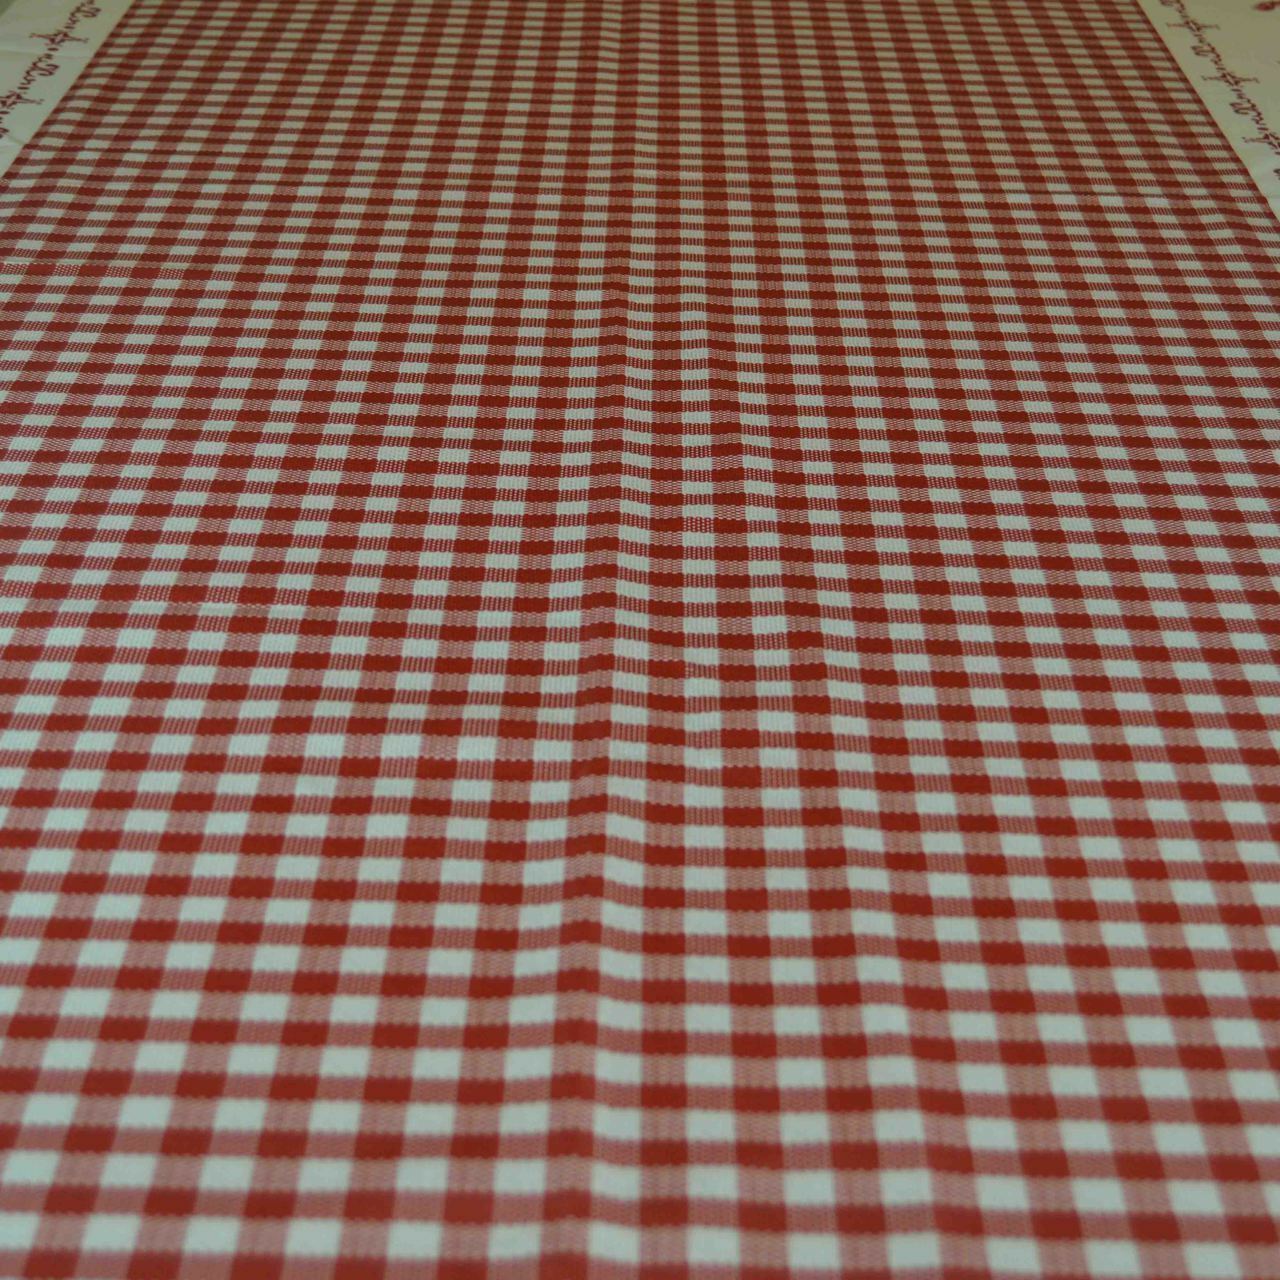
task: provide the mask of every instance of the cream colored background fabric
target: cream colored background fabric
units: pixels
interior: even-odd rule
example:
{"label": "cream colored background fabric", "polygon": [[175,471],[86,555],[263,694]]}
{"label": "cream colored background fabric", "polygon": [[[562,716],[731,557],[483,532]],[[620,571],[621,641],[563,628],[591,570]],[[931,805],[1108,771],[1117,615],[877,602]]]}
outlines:
{"label": "cream colored background fabric", "polygon": [[7,170],[24,144],[29,141],[87,64],[133,0],[13,0],[6,9],[0,0],[0,176]]}
{"label": "cream colored background fabric", "polygon": [[1276,213],[1280,218],[1280,0],[1138,0]]}

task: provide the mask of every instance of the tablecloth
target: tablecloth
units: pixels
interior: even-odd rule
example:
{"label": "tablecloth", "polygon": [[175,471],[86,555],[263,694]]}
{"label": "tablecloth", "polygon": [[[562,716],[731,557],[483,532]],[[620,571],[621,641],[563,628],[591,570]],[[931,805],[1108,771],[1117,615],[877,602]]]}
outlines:
{"label": "tablecloth", "polygon": [[624,1276],[1273,1280],[1280,1272],[1280,1106],[1279,225],[1134,0],[137,0],[0,187],[2,581],[0,1211],[0,1275],[205,1280]]}

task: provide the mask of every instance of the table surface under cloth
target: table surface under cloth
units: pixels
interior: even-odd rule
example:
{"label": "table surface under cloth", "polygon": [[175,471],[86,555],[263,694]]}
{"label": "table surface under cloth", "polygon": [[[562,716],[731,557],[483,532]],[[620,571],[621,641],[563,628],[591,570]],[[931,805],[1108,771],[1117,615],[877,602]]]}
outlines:
{"label": "table surface under cloth", "polygon": [[172,1280],[647,1277],[1268,1280],[1280,1275],[1280,526],[1280,226],[1134,0],[137,0],[0,187],[0,439],[2,464],[0,934],[0,1276]]}

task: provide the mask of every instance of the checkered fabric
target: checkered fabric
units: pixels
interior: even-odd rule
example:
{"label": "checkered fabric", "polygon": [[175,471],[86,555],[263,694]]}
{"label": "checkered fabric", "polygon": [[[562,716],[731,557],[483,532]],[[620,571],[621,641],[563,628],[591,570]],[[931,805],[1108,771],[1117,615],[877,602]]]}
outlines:
{"label": "checkered fabric", "polygon": [[4,738],[0,1276],[188,1280],[650,1277],[1271,1280],[1280,1274],[1280,550],[1280,229],[1133,0],[140,0],[8,177],[0,201]]}

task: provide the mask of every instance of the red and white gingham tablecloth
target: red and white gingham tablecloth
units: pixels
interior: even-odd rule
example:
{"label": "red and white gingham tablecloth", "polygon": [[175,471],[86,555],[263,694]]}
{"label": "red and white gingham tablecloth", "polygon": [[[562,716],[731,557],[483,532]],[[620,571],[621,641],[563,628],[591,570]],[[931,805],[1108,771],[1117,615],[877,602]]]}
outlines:
{"label": "red and white gingham tablecloth", "polygon": [[689,1276],[754,1280],[1273,1280],[1280,1275],[1280,226],[1133,0],[138,0],[0,187],[0,656],[5,712],[0,747],[0,1145],[0,1277],[96,1280],[590,1280]]}

